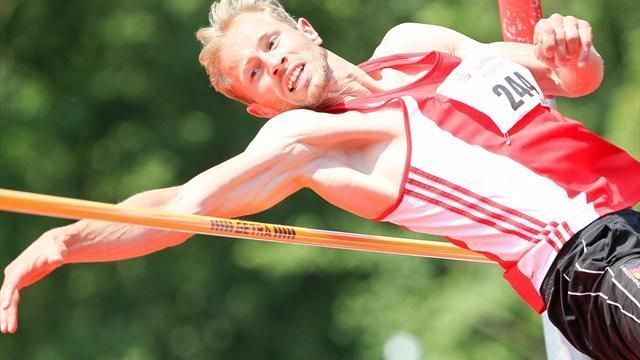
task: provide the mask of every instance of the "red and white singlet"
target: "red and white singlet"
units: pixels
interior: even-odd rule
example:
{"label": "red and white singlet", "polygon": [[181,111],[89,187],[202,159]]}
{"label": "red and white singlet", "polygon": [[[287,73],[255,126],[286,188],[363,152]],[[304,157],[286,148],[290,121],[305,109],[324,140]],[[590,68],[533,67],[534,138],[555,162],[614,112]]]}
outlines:
{"label": "red and white singlet", "polygon": [[483,254],[499,263],[505,270],[504,277],[527,303],[539,313],[546,309],[538,290],[546,274],[561,247],[579,230],[603,215],[635,205],[640,199],[640,163],[622,150],[587,130],[581,123],[564,117],[545,103],[541,91],[529,71],[520,65],[495,57],[479,55],[464,60],[438,52],[416,54],[400,54],[372,60],[360,65],[368,74],[385,68],[400,70],[423,65],[426,73],[414,82],[390,91],[359,98],[331,108],[327,112],[359,111],[366,112],[393,107],[403,109],[407,136],[407,154],[403,181],[395,204],[377,220],[391,222],[413,231],[443,236],[455,244]]}

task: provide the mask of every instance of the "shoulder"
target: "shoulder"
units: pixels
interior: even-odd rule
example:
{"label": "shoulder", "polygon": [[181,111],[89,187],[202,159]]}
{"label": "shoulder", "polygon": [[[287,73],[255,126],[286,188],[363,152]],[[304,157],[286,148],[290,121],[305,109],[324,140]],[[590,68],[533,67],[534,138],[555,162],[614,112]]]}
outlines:
{"label": "shoulder", "polygon": [[303,144],[321,147],[327,147],[343,141],[371,140],[372,141],[403,133],[403,120],[402,112],[396,109],[383,110],[364,113],[356,111],[351,111],[339,114],[334,114],[298,109],[283,113],[269,120],[261,129],[250,145],[250,148],[269,146],[295,146],[295,144]]}
{"label": "shoulder", "polygon": [[406,22],[395,26],[387,32],[371,58],[376,58],[400,53],[419,52],[438,51],[452,54],[453,48],[453,43],[459,33],[448,28],[436,25]]}
{"label": "shoulder", "polygon": [[267,136],[294,137],[301,132],[305,132],[310,128],[316,128],[321,127],[324,121],[328,121],[331,119],[340,118],[342,114],[335,114],[325,113],[307,109],[295,109],[281,113],[270,119],[264,124],[258,135]]}
{"label": "shoulder", "polygon": [[325,131],[332,120],[340,117],[340,115],[329,114],[306,109],[296,109],[281,113],[270,119],[263,125],[255,137],[249,145],[248,150],[267,147],[286,147],[299,142],[304,137],[314,133]]}
{"label": "shoulder", "polygon": [[306,118],[310,115],[314,115],[303,109],[297,109],[284,112],[275,116],[264,123],[249,146],[250,148],[257,144],[272,143],[282,143],[290,141],[294,135],[296,130],[295,127],[300,127],[299,120]]}

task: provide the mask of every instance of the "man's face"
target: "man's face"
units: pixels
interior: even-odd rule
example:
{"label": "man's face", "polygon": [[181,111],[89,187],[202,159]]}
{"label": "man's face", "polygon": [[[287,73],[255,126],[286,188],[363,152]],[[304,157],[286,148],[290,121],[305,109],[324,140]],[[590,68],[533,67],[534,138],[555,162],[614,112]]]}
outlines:
{"label": "man's face", "polygon": [[253,100],[253,107],[258,104],[260,108],[265,108],[280,112],[296,108],[314,108],[322,102],[328,93],[330,69],[327,60],[327,51],[320,46],[321,40],[307,21],[302,18],[298,23],[298,30],[261,12],[251,12],[237,16],[227,31],[220,52],[221,73],[232,81],[234,90]]}

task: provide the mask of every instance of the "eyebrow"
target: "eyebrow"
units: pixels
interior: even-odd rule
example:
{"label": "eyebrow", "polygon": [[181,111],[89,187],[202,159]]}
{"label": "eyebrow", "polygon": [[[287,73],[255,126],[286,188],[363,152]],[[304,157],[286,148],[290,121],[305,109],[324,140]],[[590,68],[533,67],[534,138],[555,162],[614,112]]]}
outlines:
{"label": "eyebrow", "polygon": [[[263,40],[273,32],[269,30],[270,31],[265,31],[258,39],[256,42],[256,47],[260,47],[258,46],[263,42],[265,41]],[[244,74],[246,74],[246,68],[249,61],[249,59],[246,59],[240,68],[241,70],[241,79],[244,80]]]}

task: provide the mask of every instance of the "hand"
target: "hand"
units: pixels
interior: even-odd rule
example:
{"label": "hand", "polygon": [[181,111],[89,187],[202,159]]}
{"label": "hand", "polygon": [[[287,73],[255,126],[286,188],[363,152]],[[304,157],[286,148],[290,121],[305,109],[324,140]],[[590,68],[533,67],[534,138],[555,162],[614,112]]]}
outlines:
{"label": "hand", "polygon": [[63,264],[64,248],[65,250],[64,241],[66,236],[64,228],[56,228],[45,233],[34,242],[21,254],[5,268],[4,275],[5,273],[4,281],[0,290],[0,332],[5,333],[15,333],[17,329],[18,319],[18,304],[20,300],[20,290],[25,287],[31,285],[44,277]]}
{"label": "hand", "polygon": [[588,22],[576,18],[572,16],[564,16],[557,14],[553,14],[549,18],[540,20],[536,25],[534,31],[534,45],[537,58],[545,63],[551,68],[558,68],[568,66],[574,66],[583,67],[586,63],[591,51],[592,43],[592,35],[591,26]]}

